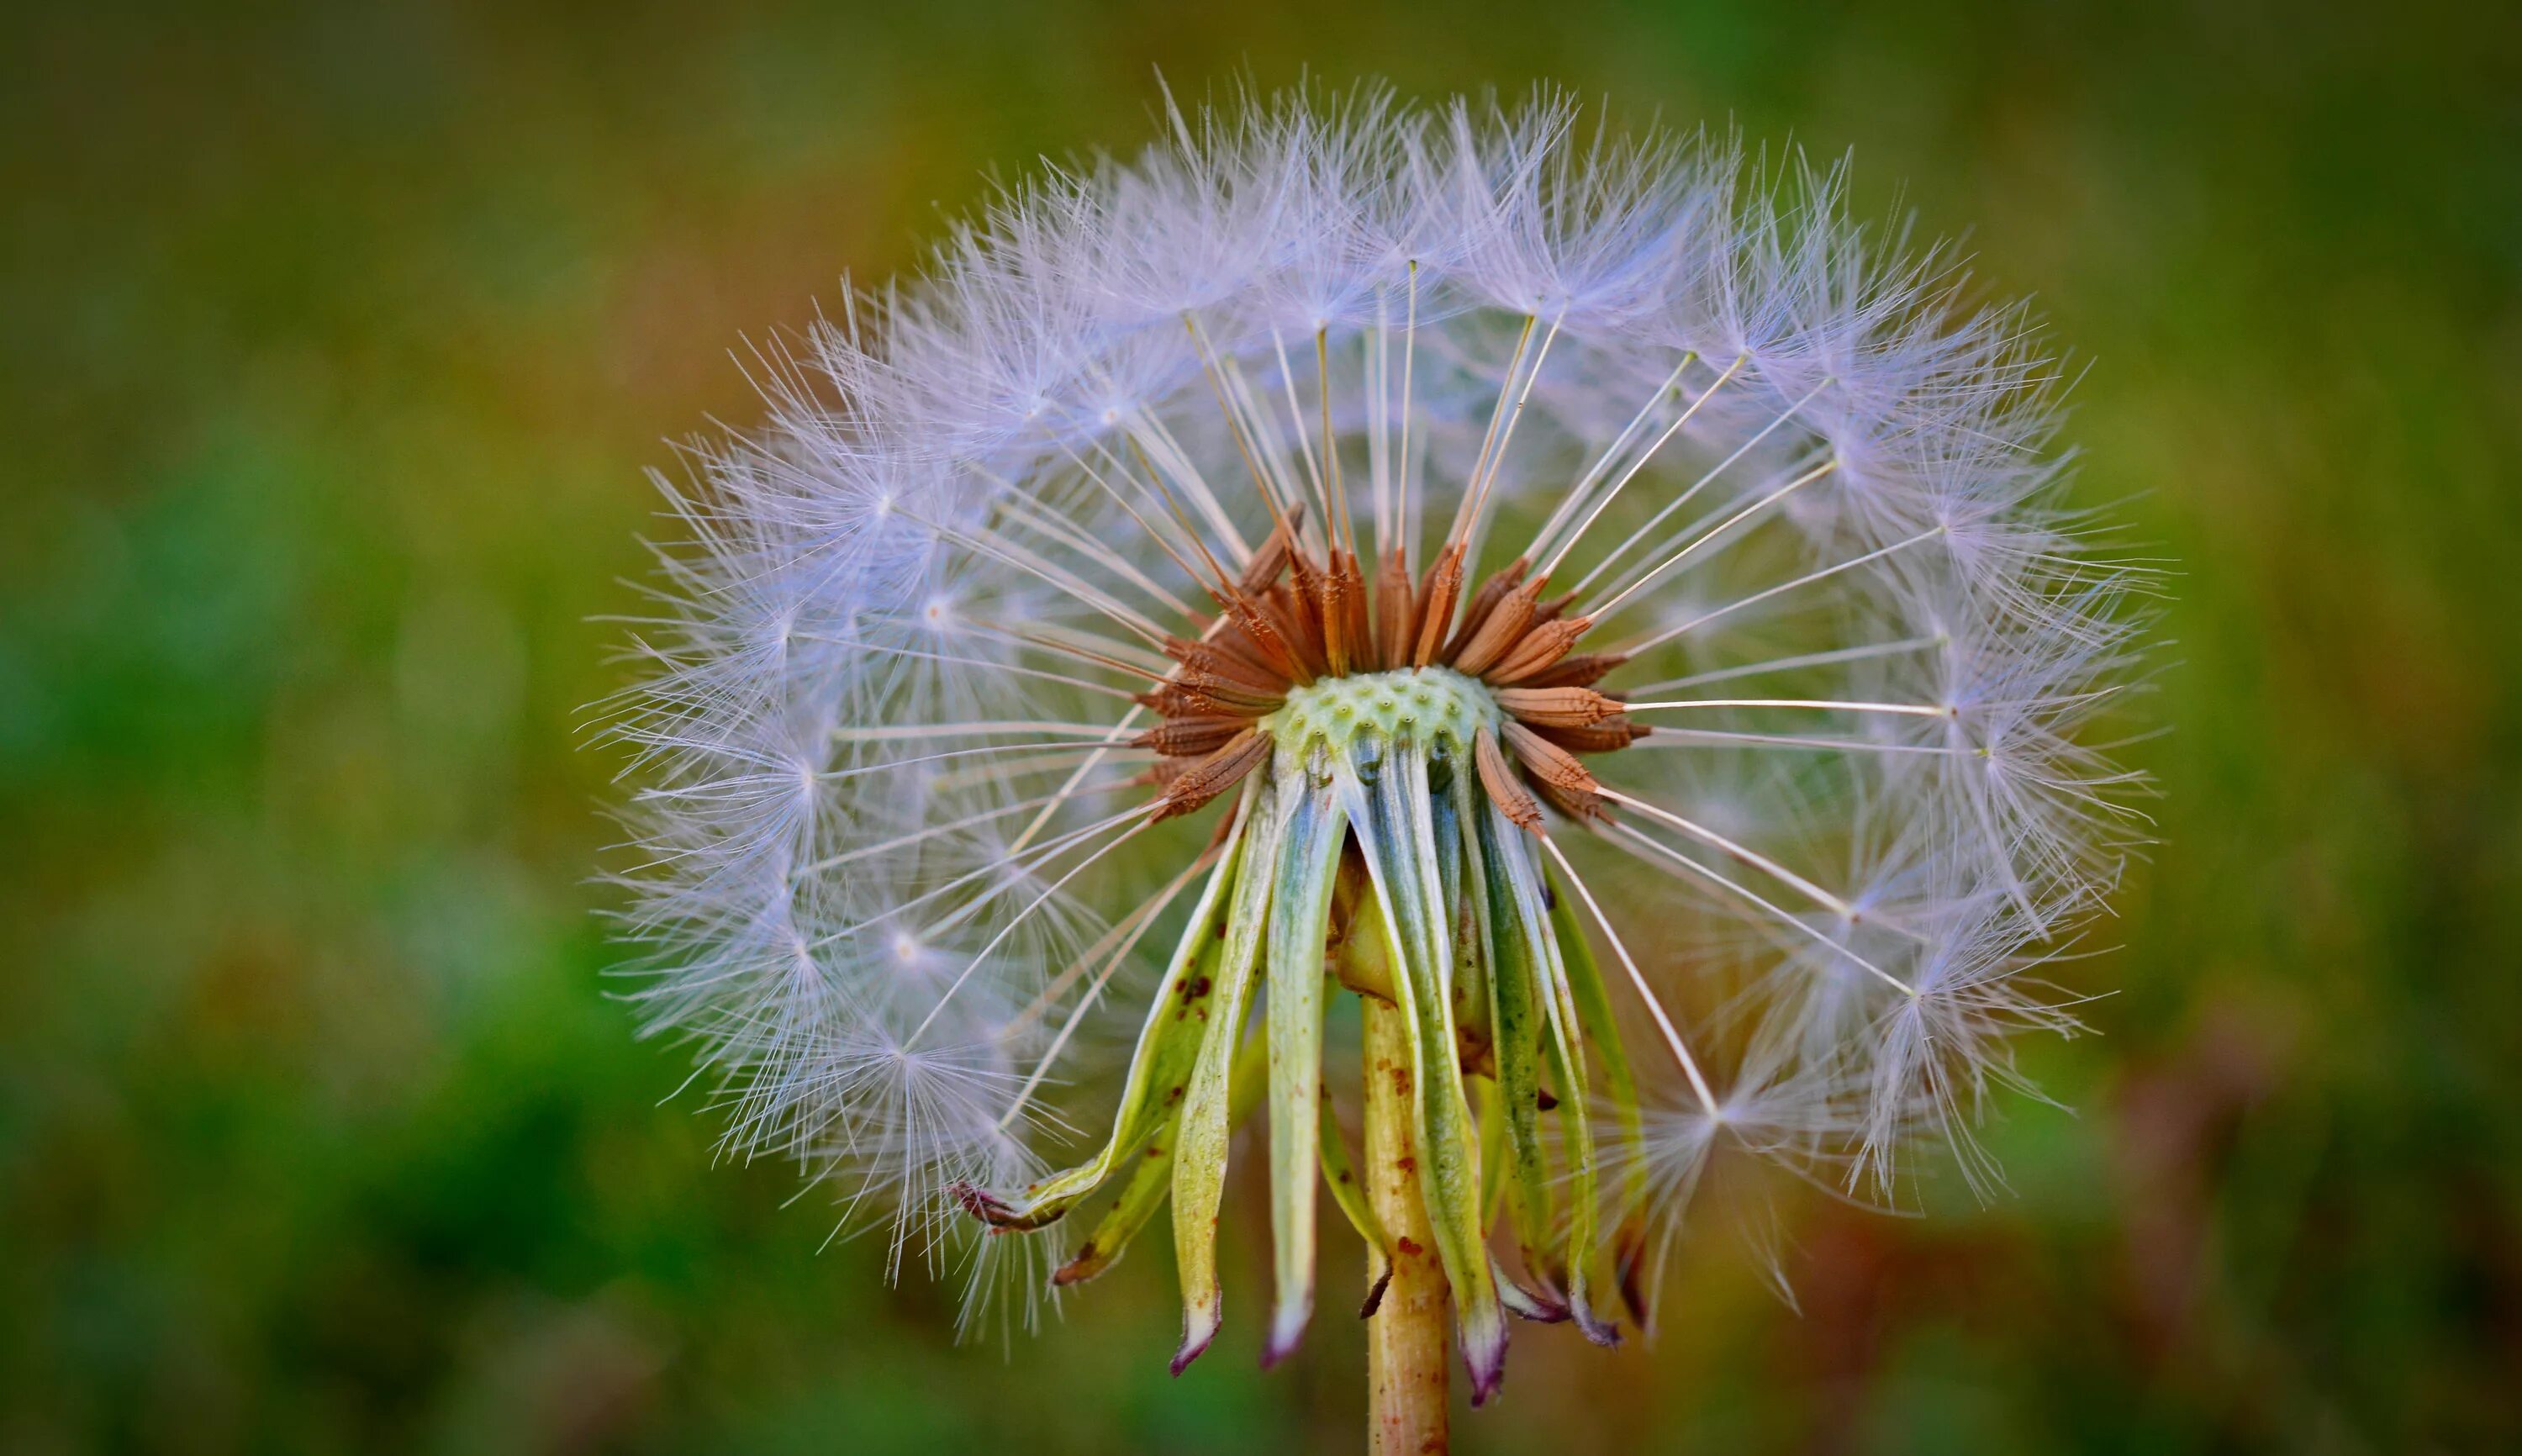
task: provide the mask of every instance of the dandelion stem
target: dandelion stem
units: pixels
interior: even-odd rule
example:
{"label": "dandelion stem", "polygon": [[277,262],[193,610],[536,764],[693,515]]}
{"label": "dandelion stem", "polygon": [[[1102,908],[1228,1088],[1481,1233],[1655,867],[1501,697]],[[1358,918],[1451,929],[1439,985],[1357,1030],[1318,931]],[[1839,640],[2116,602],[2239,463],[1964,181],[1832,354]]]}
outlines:
{"label": "dandelion stem", "polygon": [[[1448,1323],[1449,1289],[1420,1190],[1409,1014],[1401,1007],[1366,994],[1362,1000],[1364,1030],[1365,1178],[1369,1203],[1392,1242],[1391,1276],[1378,1308],[1369,1320],[1370,1449],[1377,1456],[1414,1456],[1447,1450]],[[1350,936],[1346,944],[1363,944],[1372,937]]]}

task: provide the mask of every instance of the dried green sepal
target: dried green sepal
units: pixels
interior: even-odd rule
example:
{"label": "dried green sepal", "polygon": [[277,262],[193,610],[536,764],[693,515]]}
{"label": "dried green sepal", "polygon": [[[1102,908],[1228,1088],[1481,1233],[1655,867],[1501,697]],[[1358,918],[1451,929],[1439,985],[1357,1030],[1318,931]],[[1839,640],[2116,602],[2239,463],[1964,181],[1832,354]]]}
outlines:
{"label": "dried green sepal", "polygon": [[1558,1089],[1563,1148],[1570,1186],[1566,1247],[1566,1288],[1568,1308],[1588,1340],[1605,1345],[1618,1343],[1617,1329],[1593,1311],[1590,1288],[1598,1213],[1597,1165],[1588,1108],[1590,1091],[1579,1021],[1561,948],[1549,922],[1549,898],[1537,864],[1507,815],[1491,807],[1482,821],[1483,839],[1493,862],[1502,867],[1506,892],[1500,906],[1513,919],[1534,969],[1544,1010],[1545,1049],[1551,1075]]}
{"label": "dried green sepal", "polygon": [[1222,1320],[1222,1298],[1215,1262],[1215,1234],[1228,1158],[1230,1069],[1241,1025],[1248,1011],[1269,913],[1279,851],[1290,807],[1266,775],[1255,775],[1246,799],[1251,819],[1226,923],[1226,942],[1218,960],[1208,1024],[1184,1096],[1171,1192],[1179,1280],[1185,1312],[1185,1334],[1170,1366],[1177,1376],[1209,1345]]}
{"label": "dried green sepal", "polygon": [[1160,983],[1133,1054],[1108,1140],[1093,1159],[1028,1186],[1019,1194],[1000,1196],[964,1183],[951,1190],[968,1211],[999,1230],[1029,1231],[1052,1224],[1108,1179],[1163,1121],[1175,1115],[1210,1023],[1215,980],[1208,967],[1214,943],[1249,834],[1259,784],[1256,779],[1243,794],[1234,825]]}
{"label": "dried green sepal", "polygon": [[1297,1344],[1311,1314],[1316,1268],[1316,1188],[1321,1116],[1320,1104],[1326,945],[1334,882],[1347,826],[1345,815],[1330,783],[1313,784],[1301,764],[1281,766],[1279,791],[1291,805],[1279,847],[1267,948],[1271,1200],[1275,1286],[1274,1312],[1262,1358],[1265,1368],[1285,1357]]}
{"label": "dried green sepal", "polygon": [[[1178,1113],[1165,1122],[1136,1157],[1119,1194],[1084,1243],[1052,1276],[1053,1285],[1063,1287],[1091,1281],[1117,1263],[1134,1239],[1164,1203],[1169,1192],[1179,1121]],[[1229,1124],[1239,1127],[1259,1101],[1266,1081],[1267,1038],[1249,1035],[1238,1045],[1230,1077]]]}
{"label": "dried green sepal", "polygon": [[1475,898],[1490,969],[1488,990],[1494,1024],[1497,1102],[1507,1166],[1502,1183],[1506,1206],[1527,1272],[1546,1287],[1555,1282],[1558,1260],[1548,1248],[1553,1220],[1548,1164],[1539,1130],[1544,1010],[1530,928],[1521,917],[1506,861],[1521,846],[1498,843],[1478,807],[1466,806],[1467,851],[1483,893]]}

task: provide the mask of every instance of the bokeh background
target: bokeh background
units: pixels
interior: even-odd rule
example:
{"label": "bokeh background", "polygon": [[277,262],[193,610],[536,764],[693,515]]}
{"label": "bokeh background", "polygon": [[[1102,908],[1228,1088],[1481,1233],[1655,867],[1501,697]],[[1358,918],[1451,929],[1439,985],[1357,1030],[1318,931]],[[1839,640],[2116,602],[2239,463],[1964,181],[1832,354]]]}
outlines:
{"label": "bokeh background", "polygon": [[1248,1320],[1183,1381],[1163,1373],[1177,1316],[1161,1253],[1097,1286],[1043,1339],[957,1348],[947,1292],[894,1288],[785,1167],[715,1167],[678,1060],[607,998],[598,863],[613,758],[583,748],[585,705],[620,684],[601,614],[630,609],[667,439],[759,412],[731,352],[912,260],[943,219],[1038,156],[1146,141],[1159,70],[1180,92],[1378,73],[1420,96],[1552,77],[1621,108],[1856,156],[1859,210],[1913,206],[1926,232],[1967,229],[1992,290],[2035,294],[2078,359],[2082,488],[2180,563],[2158,706],[2174,730],[2137,751],[2164,786],[2160,850],[2127,887],[2115,955],[2076,970],[2101,1037],[2032,1048],[2032,1069],[2073,1112],[2019,1103],[1993,1132],[2015,1191],[1985,1211],[1948,1196],[1918,1221],[1808,1209],[1790,1257],[1802,1313],[1788,1311],[1722,1246],[1693,1264],[1660,1344],[1604,1355],[1528,1331],[1501,1406],[1457,1423],[1465,1451],[2405,1452],[2522,1449],[2522,28],[2510,4],[1909,5],[1316,0],[1271,7],[974,0],[825,8],[238,3],[141,10],[100,1],[0,18],[0,1450],[15,1452],[1221,1452],[1352,1449],[1362,1410],[1356,1334],[1328,1319],[1290,1368],[1257,1374]]}

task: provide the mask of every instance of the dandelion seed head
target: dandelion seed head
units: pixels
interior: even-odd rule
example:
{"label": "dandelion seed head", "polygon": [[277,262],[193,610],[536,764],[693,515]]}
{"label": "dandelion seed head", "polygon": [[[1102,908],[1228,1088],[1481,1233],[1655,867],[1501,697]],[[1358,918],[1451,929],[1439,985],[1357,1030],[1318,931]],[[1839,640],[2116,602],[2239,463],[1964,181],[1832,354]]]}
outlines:
{"label": "dandelion seed head", "polygon": [[766,358],[767,423],[688,449],[650,616],[632,626],[640,681],[609,718],[631,756],[627,927],[646,944],[632,993],[652,1033],[688,1042],[724,1110],[729,1152],[791,1155],[889,1242],[892,1264],[954,1272],[973,1294],[972,1330],[1042,1310],[1046,1261],[965,1216],[1093,1142],[1150,997],[1179,987],[1205,914],[1226,938],[1246,834],[1299,874],[1308,824],[1331,823],[1391,897],[1404,853],[1433,853],[1424,882],[1488,907],[1445,923],[1529,929],[1543,986],[1565,959],[1597,961],[1642,1100],[1599,1116],[1601,1226],[1667,1247],[1712,1156],[1744,1157],[1836,1189],[1890,1193],[1922,1141],[1950,1149],[1974,1190],[2000,1186],[1969,1129],[1991,1091],[2018,1085],[2011,1037],[2074,1025],[2036,971],[2078,934],[2143,833],[2138,781],[2099,747],[2142,662],[2145,575],[2105,555],[2101,523],[2067,508],[2057,369],[2022,308],[1979,302],[1951,251],[1849,214],[1846,170],[1704,134],[1621,133],[1558,94],[1420,108],[1370,87],[1165,111],[1162,139],[1135,159],[1095,158],[1008,186],[949,234],[917,276],[852,297],[798,349]]}

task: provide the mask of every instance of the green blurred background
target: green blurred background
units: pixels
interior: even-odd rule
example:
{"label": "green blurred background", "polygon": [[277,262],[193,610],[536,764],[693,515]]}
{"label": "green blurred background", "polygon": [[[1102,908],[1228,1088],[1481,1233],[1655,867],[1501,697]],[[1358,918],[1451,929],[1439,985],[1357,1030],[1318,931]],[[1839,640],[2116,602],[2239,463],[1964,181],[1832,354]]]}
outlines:
{"label": "green blurred background", "polygon": [[2522,1448],[2522,22],[2513,7],[1920,5],[1307,2],[1274,8],[931,0],[855,12],[763,7],[87,6],[0,18],[0,1451],[1218,1452],[1353,1448],[1363,1408],[1356,1331],[1329,1319],[1291,1367],[1257,1375],[1249,1321],[1181,1382],[1163,1372],[1177,1317],[1161,1253],[1097,1286],[1042,1339],[956,1348],[949,1292],[884,1285],[868,1243],[824,1245],[832,1210],[779,1166],[711,1167],[712,1125],[673,1093],[685,1068],[602,994],[606,753],[581,750],[583,706],[620,683],[597,614],[630,608],[667,438],[759,412],[729,351],[912,260],[942,220],[1038,155],[1146,140],[1158,69],[1178,90],[1381,73],[1419,96],[1551,77],[1623,108],[1857,155],[1860,211],[1914,205],[1927,232],[1967,228],[1993,289],[2036,295],[2090,375],[2078,394],[2084,490],[2181,563],[2160,707],[2176,730],[2138,751],[2163,783],[2162,847],[2125,894],[2120,953],[2076,971],[2102,1037],[2033,1048],[2033,1070],[2076,1113],[2018,1104],[1993,1133],[2017,1191],[1985,1213],[1948,1195],[1921,1221],[1811,1208],[1796,1228],[1800,1316],[1779,1306],[1721,1243],[1691,1263],[1660,1344],[1601,1355],[1551,1330],[1521,1335],[1503,1404],[1458,1424],[1466,1451],[2450,1451]]}

